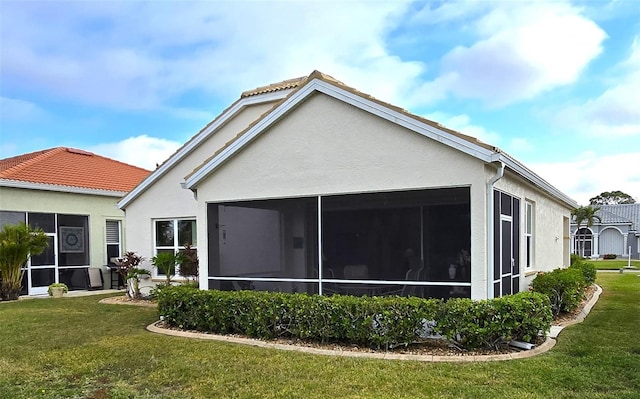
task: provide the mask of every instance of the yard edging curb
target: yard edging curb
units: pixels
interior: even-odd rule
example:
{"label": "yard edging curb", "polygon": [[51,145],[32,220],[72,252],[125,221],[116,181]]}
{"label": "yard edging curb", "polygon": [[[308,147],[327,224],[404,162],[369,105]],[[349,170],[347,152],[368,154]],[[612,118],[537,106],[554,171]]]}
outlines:
{"label": "yard edging curb", "polygon": [[562,323],[557,326],[552,326],[552,327],[548,335],[549,338],[557,339],[557,336],[561,333],[563,329],[569,326],[577,324],[583,322],[586,317],[590,312],[599,299],[599,298],[603,291],[601,287],[597,284],[595,284],[596,290],[590,299],[585,305],[578,315],[573,319],[569,321]]}
{"label": "yard edging curb", "polygon": [[256,347],[332,356],[392,360],[405,360],[427,362],[476,362],[499,361],[528,358],[546,352],[555,346],[556,340],[549,337],[540,345],[531,350],[506,354],[486,355],[451,356],[401,354],[385,352],[386,353],[375,353],[335,350],[280,344],[249,338],[175,330],[158,327],[159,320],[147,326],[147,330],[151,332],[166,335],[187,338],[209,340],[247,345]]}

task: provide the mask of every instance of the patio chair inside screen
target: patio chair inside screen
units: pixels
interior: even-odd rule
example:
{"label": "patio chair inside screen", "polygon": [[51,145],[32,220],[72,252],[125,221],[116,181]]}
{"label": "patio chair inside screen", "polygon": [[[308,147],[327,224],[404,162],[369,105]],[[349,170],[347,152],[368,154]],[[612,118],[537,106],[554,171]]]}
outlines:
{"label": "patio chair inside screen", "polygon": [[354,280],[363,280],[368,279],[368,266],[363,264],[358,264],[356,265],[346,265],[344,268],[344,278]]}

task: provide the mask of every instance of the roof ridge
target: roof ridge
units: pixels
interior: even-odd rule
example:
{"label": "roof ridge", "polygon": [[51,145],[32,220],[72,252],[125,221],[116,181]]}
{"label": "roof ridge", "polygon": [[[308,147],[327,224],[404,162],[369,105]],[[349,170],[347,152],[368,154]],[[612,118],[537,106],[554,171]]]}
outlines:
{"label": "roof ridge", "polygon": [[293,78],[257,87],[253,89],[242,92],[240,98],[242,98],[273,92],[295,88],[297,88],[310,78],[307,76],[303,76],[301,77]]}
{"label": "roof ridge", "polygon": [[129,164],[121,161],[98,154],[83,150],[79,149],[69,148],[67,148],[67,150],[71,149],[72,150],[77,150],[75,151],[68,151],[77,154],[85,155],[88,154],[113,162],[117,163],[130,167],[136,168],[142,171],[151,172],[150,170],[140,167],[136,165]]}
{"label": "roof ridge", "polygon": [[19,155],[15,157],[8,158],[4,159],[7,160],[13,158],[22,157],[39,152],[41,153],[33,157],[20,162],[19,163],[0,172],[0,177],[7,178],[12,174],[20,171],[32,165],[50,157],[58,153],[66,150],[66,147],[54,147],[48,149],[37,151],[30,153]]}

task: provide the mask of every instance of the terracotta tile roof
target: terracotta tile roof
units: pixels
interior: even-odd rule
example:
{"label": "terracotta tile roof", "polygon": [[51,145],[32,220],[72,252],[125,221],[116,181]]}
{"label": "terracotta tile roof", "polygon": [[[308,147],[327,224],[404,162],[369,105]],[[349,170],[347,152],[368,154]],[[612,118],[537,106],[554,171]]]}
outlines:
{"label": "terracotta tile roof", "polygon": [[151,173],[150,171],[89,152],[73,148],[58,147],[50,149],[34,152],[0,160],[0,179],[81,188],[124,192],[128,192],[132,189]]}

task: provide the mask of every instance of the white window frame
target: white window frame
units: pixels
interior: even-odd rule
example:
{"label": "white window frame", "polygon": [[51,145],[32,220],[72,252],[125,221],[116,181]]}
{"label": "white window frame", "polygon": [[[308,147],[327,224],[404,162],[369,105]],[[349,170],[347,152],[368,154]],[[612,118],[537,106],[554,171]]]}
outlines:
{"label": "white window frame", "polygon": [[535,226],[535,204],[531,201],[525,199],[525,215],[524,228],[525,250],[525,270],[530,270],[534,268],[535,252],[535,242],[534,238]]}
{"label": "white window frame", "polygon": [[[179,243],[178,237],[179,233],[178,224],[181,221],[189,221],[195,224],[192,234],[197,234],[197,221],[195,217],[183,217],[179,218],[165,218],[153,219],[153,253],[155,257],[158,253],[158,250],[171,250],[175,253],[186,248],[185,246]],[[172,222],[173,226],[173,246],[157,246],[157,222]],[[154,265],[153,270],[153,278],[163,279],[167,276],[158,273],[158,270]],[[177,265],[172,279],[180,280],[185,279],[179,273],[179,266]],[[191,243],[191,248],[197,251],[197,235],[196,237],[196,243]]]}
{"label": "white window frame", "polygon": [[[112,245],[118,245],[118,258],[123,257],[123,246],[122,248],[123,236],[122,221],[115,219],[105,219],[105,248],[106,264],[110,263],[111,259],[109,259],[109,253],[108,248]],[[109,242],[108,231],[107,225],[111,222],[112,223],[117,223],[118,234],[118,238],[117,242]]]}

